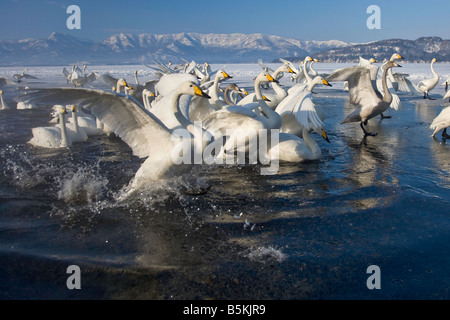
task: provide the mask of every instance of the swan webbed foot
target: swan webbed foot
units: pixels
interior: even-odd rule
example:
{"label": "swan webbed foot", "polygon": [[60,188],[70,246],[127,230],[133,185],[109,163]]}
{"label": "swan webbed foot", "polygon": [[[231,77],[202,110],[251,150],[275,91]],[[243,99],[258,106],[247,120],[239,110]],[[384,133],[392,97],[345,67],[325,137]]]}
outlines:
{"label": "swan webbed foot", "polygon": [[442,133],[442,138],[447,139],[449,139],[450,137],[450,135],[447,134],[446,129],[448,128],[445,128]]}
{"label": "swan webbed foot", "polygon": [[365,130],[364,125],[367,125],[367,120],[365,121],[360,123],[360,125],[364,133],[365,137],[370,136],[376,136],[377,134],[378,133],[374,133],[366,131],[366,128]]}
{"label": "swan webbed foot", "polygon": [[387,116],[383,115],[383,113],[380,114],[382,120],[383,119],[388,119],[393,117],[391,116]]}

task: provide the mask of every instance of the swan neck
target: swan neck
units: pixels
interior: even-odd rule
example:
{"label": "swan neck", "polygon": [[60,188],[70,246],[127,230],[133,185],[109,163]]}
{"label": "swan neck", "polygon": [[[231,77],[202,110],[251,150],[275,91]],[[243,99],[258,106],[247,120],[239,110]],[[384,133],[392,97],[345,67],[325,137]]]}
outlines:
{"label": "swan neck", "polygon": [[279,129],[281,126],[282,122],[281,118],[278,113],[273,110],[267,105],[262,96],[261,91],[261,81],[255,81],[255,89],[256,97],[258,100],[261,110],[266,116],[269,122],[269,125],[270,129]]}
{"label": "swan neck", "polygon": [[388,67],[383,70],[382,79],[382,85],[384,93],[383,101],[384,101],[390,104],[392,101],[392,96],[387,85],[387,74],[389,69],[390,71],[391,67]]}
{"label": "swan neck", "polygon": [[310,151],[313,156],[313,158],[319,158],[321,154],[321,150],[319,146],[315,141],[315,140],[311,138],[310,134],[308,129],[304,128],[302,130],[303,141],[304,139],[305,144]]}
{"label": "swan neck", "polygon": [[435,61],[433,60],[431,64],[431,70],[434,76],[437,77],[438,77],[438,75],[435,71],[434,66]]}
{"label": "swan neck", "polygon": [[1,107],[1,109],[7,109],[6,105],[4,101],[3,95],[0,95]]}
{"label": "swan neck", "polygon": [[303,68],[303,71],[306,79],[308,83],[311,83],[312,80],[307,71],[307,63],[310,61],[305,61]]}
{"label": "swan neck", "polygon": [[73,111],[72,112],[72,116],[74,128],[75,132],[77,133],[79,132],[78,119],[77,112]]}
{"label": "swan neck", "polygon": [[180,109],[179,102],[180,99],[183,94],[180,92],[176,92],[174,95],[172,102],[172,110],[177,120],[178,120],[182,127],[186,128],[191,134],[194,134],[194,126],[192,122],[184,116]]}
{"label": "swan neck", "polygon": [[61,144],[63,147],[67,147],[69,145],[68,141],[66,128],[65,123],[64,114],[60,112],[59,117],[61,133]]}
{"label": "swan neck", "polygon": [[233,104],[230,99],[231,92],[232,92],[230,88],[227,87],[224,92],[224,100],[227,105],[233,105]]}

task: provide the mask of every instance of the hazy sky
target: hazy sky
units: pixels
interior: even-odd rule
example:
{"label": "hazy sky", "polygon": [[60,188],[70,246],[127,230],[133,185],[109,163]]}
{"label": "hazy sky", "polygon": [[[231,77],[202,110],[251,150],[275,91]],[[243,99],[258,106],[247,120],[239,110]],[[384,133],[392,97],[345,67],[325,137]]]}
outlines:
{"label": "hazy sky", "polygon": [[[329,40],[334,39],[351,42],[367,42],[376,40],[396,38],[415,39],[422,36],[439,36],[445,39],[450,39],[450,0],[404,1],[329,0],[315,1],[283,0],[255,0],[229,1],[225,0],[191,1],[170,0],[154,1],[140,1],[124,0],[120,1],[78,0],[49,1],[43,0],[0,0],[0,39],[47,38],[51,32],[67,33],[74,36],[96,40],[103,40],[112,34],[121,32],[162,34],[186,32],[213,33],[260,33],[304,40]],[[81,30],[68,30],[66,23],[70,15],[65,12],[69,5],[78,5],[81,10]],[[369,5],[378,5],[380,9],[381,29],[369,29],[366,23],[371,14],[366,12]]]}

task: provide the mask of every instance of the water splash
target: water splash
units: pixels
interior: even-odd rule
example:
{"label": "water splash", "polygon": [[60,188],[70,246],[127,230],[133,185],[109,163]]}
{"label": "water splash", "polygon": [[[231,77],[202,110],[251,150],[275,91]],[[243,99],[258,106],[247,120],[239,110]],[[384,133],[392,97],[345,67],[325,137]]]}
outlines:
{"label": "water splash", "polygon": [[287,257],[281,250],[282,249],[277,249],[271,246],[267,246],[269,247],[258,247],[250,251],[250,253],[246,256],[251,260],[256,262],[267,263],[271,263],[275,262],[280,263],[284,261]]}

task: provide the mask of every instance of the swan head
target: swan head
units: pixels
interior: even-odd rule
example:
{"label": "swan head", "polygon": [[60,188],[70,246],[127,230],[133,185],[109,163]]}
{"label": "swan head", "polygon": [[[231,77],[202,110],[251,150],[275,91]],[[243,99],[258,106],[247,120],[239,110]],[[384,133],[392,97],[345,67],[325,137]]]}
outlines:
{"label": "swan head", "polygon": [[261,83],[272,82],[279,83],[279,81],[273,78],[269,73],[265,72],[261,72],[257,77],[255,80],[261,82]]}
{"label": "swan head", "polygon": [[315,62],[319,62],[319,60],[315,58],[312,60]]}
{"label": "swan head", "polygon": [[304,61],[305,63],[309,61],[313,61],[313,59],[309,56],[307,56]]}
{"label": "swan head", "polygon": [[394,61],[388,61],[385,65],[385,69],[395,67],[402,67],[401,65]]}
{"label": "swan head", "polygon": [[180,92],[184,94],[192,95],[193,96],[197,96],[209,99],[212,98],[202,90],[198,85],[191,81],[186,81],[188,82],[184,82],[179,88]]}
{"label": "swan head", "polygon": [[377,62],[374,58],[370,58],[369,62],[370,61],[372,63],[376,63]]}
{"label": "swan head", "polygon": [[220,78],[223,79],[230,79],[233,77],[231,76],[223,70],[219,70],[217,73]]}
{"label": "swan head", "polygon": [[0,90],[0,95],[3,95],[3,90]]}
{"label": "swan head", "polygon": [[391,60],[402,59],[403,59],[405,58],[400,55],[401,54],[396,53],[392,55]]}
{"label": "swan head", "polygon": [[433,58],[432,62],[437,62],[437,59],[435,58]]}

